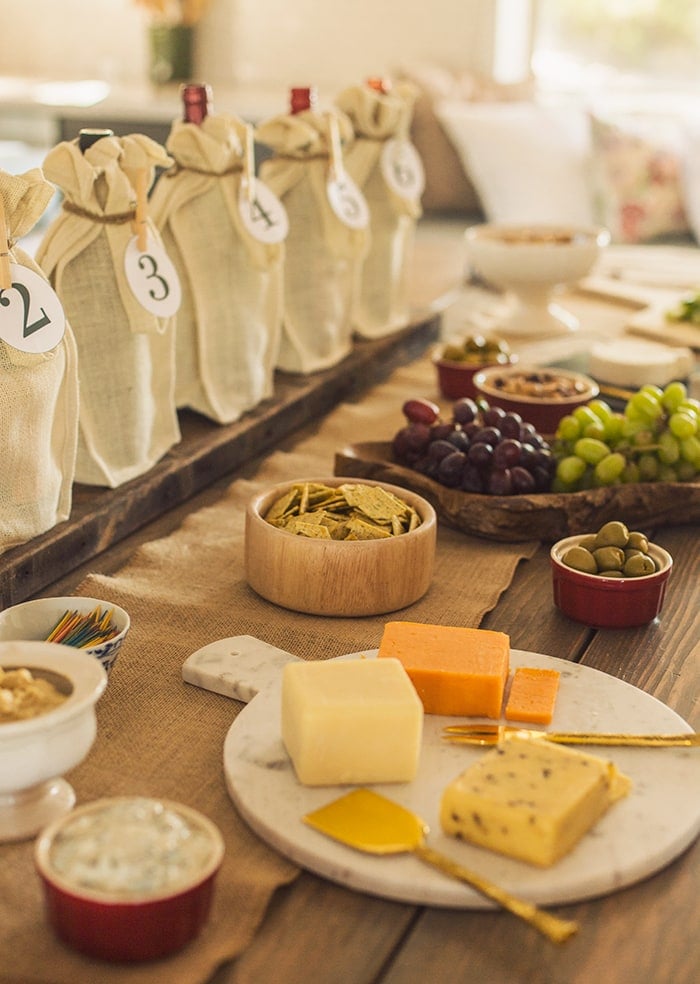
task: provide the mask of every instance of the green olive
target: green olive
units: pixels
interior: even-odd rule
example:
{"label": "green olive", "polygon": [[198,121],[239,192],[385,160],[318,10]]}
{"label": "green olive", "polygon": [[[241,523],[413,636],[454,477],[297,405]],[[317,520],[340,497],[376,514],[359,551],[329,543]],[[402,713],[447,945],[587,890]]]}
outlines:
{"label": "green olive", "polygon": [[623,551],[620,547],[614,546],[604,546],[598,548],[593,551],[593,555],[599,572],[615,570],[621,571],[624,565],[625,560]]}
{"label": "green olive", "polygon": [[649,555],[639,554],[628,559],[625,564],[623,570],[625,576],[630,577],[634,577],[643,576],[655,573],[656,567],[654,560]]}
{"label": "green olive", "polygon": [[610,521],[602,526],[596,535],[596,548],[609,546],[622,547],[627,545],[629,537],[629,531],[625,524],[619,521]]}
{"label": "green olive", "polygon": [[625,561],[627,562],[631,557],[638,556],[646,556],[640,549],[627,547],[624,549]]}
{"label": "green olive", "polygon": [[614,569],[609,570],[599,571],[600,577],[623,579],[624,575],[622,571]]}
{"label": "green olive", "polygon": [[647,554],[649,549],[649,543],[647,538],[643,533],[636,531],[630,531],[628,539],[628,546],[638,550],[644,554]]}
{"label": "green olive", "polygon": [[596,534],[590,534],[585,536],[580,540],[578,545],[591,552],[595,549]]}
{"label": "green olive", "polygon": [[562,558],[564,564],[576,570],[587,573],[596,574],[599,570],[595,559],[589,551],[580,546],[573,546],[566,551]]}

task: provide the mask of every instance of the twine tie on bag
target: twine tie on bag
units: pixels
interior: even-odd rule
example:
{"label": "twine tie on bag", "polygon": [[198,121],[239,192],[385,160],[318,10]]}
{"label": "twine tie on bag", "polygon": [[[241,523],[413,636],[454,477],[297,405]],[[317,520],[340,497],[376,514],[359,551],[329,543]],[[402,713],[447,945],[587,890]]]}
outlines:
{"label": "twine tie on bag", "polygon": [[64,201],[62,205],[63,210],[70,213],[97,223],[118,225],[129,222],[133,222],[136,216],[136,210],[132,209],[128,211],[119,213],[96,213],[68,201]]}

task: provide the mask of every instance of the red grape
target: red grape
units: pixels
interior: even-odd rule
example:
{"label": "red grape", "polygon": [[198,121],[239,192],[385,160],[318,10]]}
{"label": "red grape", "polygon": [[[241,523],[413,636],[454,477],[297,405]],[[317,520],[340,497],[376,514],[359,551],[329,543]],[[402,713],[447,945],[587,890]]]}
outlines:
{"label": "red grape", "polygon": [[408,400],[403,404],[402,411],[408,420],[413,423],[420,423],[430,425],[434,423],[438,420],[440,413],[439,407],[434,403],[426,399],[418,398],[413,398]]}

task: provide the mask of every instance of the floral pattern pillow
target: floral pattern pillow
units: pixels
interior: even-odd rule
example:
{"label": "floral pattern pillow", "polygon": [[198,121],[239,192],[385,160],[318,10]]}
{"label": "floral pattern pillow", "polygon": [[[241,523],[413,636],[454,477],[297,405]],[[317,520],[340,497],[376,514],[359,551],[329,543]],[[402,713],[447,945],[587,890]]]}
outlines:
{"label": "floral pattern pillow", "polygon": [[634,126],[605,120],[593,115],[591,121],[593,189],[597,219],[610,230],[613,241],[624,243],[639,243],[663,237],[690,233],[690,227],[683,199],[683,169],[681,155],[671,134],[664,135],[662,126],[653,134]]}

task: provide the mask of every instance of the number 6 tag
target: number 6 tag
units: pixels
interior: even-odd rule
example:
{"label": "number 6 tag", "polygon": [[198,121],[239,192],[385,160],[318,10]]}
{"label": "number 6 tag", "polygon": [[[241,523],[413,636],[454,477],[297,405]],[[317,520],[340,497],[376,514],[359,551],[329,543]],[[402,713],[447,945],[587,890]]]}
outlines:
{"label": "number 6 tag", "polygon": [[10,266],[11,278],[11,287],[0,291],[0,338],[13,347],[23,352],[37,354],[50,351],[60,343],[65,331],[65,316],[60,300],[51,286],[45,278],[30,268],[12,262]]}
{"label": "number 6 tag", "polygon": [[170,259],[162,246],[149,235],[146,251],[141,251],[138,247],[138,237],[132,237],[127,246],[124,259],[125,273],[131,290],[138,301],[145,309],[158,317],[166,318],[175,315],[181,303],[181,287],[178,275]]}

